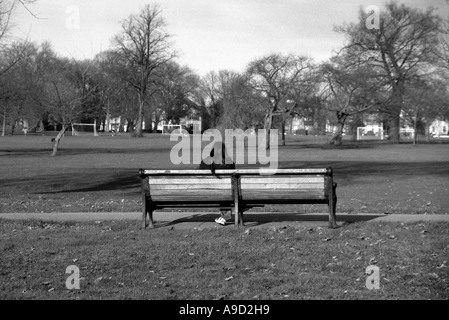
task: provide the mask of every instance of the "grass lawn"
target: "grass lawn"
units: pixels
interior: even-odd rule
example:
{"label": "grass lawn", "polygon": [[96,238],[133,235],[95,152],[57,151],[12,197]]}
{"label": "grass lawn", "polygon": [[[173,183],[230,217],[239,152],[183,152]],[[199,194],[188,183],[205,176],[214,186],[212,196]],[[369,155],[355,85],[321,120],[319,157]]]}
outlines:
{"label": "grass lawn", "polygon": [[[94,137],[84,136],[63,138],[59,155],[50,158],[51,145],[50,136],[14,136],[0,137],[0,212],[18,212],[141,211],[139,168],[175,168],[170,159],[170,149],[177,142],[170,142],[168,136],[150,135],[140,139],[131,138],[127,135]],[[360,213],[372,213],[449,214],[449,144],[393,144],[371,141],[360,143],[347,142],[343,147],[337,148],[324,144],[321,138],[302,136],[287,137],[287,146],[279,148],[279,168],[333,167],[337,187],[338,203],[337,212]],[[324,212],[328,209],[323,205],[269,206],[261,210],[300,212]],[[195,168],[195,165],[182,165],[181,168]]]}
{"label": "grass lawn", "polygon": [[[75,223],[0,220],[0,299],[314,299],[449,299],[449,273],[447,265],[449,246],[449,223],[402,223],[362,222],[347,224],[337,229],[297,226],[238,229],[230,228],[181,230],[166,228],[142,231],[135,221]],[[58,212],[141,211],[139,168],[175,168],[168,157],[173,144],[167,136],[151,135],[137,140],[124,136],[64,137],[59,155],[50,158],[51,142],[48,136],[17,136],[0,138],[0,212]],[[288,137],[286,147],[279,147],[279,168],[333,167],[338,197],[337,212],[365,213],[449,214],[449,144],[392,144],[380,142],[347,143],[341,148],[332,147],[313,137]],[[260,210],[278,212],[324,212],[328,209],[324,205],[305,206],[268,206]],[[64,271],[70,264],[80,267],[81,290],[67,290],[64,283],[69,275]],[[380,271],[380,290],[367,290],[365,269],[370,265],[377,265]],[[181,168],[194,168],[192,164]]]}
{"label": "grass lawn", "polygon": [[[31,221],[0,221],[0,299],[199,299],[262,299],[266,300],[295,299],[449,299],[449,273],[447,264],[449,249],[449,223],[355,223],[336,229],[285,226],[260,229],[235,229],[173,230],[169,228],[140,231],[133,222],[54,223]],[[80,271],[80,290],[68,290],[64,284],[68,276],[65,272],[69,265],[76,265]],[[380,290],[367,290],[366,267],[374,264],[379,267]]]}

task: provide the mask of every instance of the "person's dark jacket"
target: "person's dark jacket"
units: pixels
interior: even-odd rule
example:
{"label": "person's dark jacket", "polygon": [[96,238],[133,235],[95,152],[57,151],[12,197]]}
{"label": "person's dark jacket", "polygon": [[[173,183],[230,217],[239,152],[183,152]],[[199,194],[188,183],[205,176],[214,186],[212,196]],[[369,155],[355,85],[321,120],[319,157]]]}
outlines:
{"label": "person's dark jacket", "polygon": [[[203,159],[199,165],[199,169],[209,169],[211,170],[213,174],[215,174],[215,170],[230,169],[235,169],[235,163],[226,164],[226,149],[224,144],[222,144],[222,163],[216,163],[212,161],[212,163],[210,164],[206,164]],[[212,149],[210,155],[211,158],[215,157],[214,156],[214,149]]]}

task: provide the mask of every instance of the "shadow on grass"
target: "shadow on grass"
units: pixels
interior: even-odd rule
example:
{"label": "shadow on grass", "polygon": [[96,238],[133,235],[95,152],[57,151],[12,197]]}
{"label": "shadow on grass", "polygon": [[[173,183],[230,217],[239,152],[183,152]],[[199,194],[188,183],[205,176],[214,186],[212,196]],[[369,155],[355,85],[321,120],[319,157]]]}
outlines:
{"label": "shadow on grass", "polygon": [[331,144],[321,143],[293,142],[289,142],[286,146],[279,145],[279,150],[286,149],[311,149],[334,150],[340,150],[363,149],[369,149],[380,148],[387,143],[371,142],[362,142],[364,143],[357,142],[353,142],[345,143],[339,146]]}
{"label": "shadow on grass", "polygon": [[[25,176],[2,180],[0,188],[12,188],[36,194],[56,194],[121,190],[135,189],[135,194],[139,193],[141,180],[138,174],[138,169],[95,169],[72,169],[73,173],[32,176]],[[373,179],[384,178],[392,178],[398,180],[422,176],[435,176],[442,177],[449,176],[449,167],[447,162],[394,162],[340,161],[286,161],[280,163],[279,168],[317,168],[332,167],[334,171],[334,178],[340,187],[354,184],[361,185],[373,183]]]}
{"label": "shadow on grass", "polygon": [[[327,226],[328,220],[329,219],[327,215],[312,215],[297,213],[267,213],[261,214],[248,212],[248,213],[244,214],[244,227],[250,227],[261,226],[269,223],[278,222],[310,222],[312,223],[323,222],[319,224],[321,225]],[[161,228],[175,226],[184,223],[214,223],[215,218],[219,217],[219,211],[215,214],[198,214],[183,218],[168,222],[155,222],[155,228]],[[360,214],[339,216],[337,213],[337,222],[340,227],[342,223],[351,223],[367,221],[386,216],[383,214],[374,215],[376,214]],[[228,221],[224,228],[235,227],[234,218]],[[168,216],[171,213],[167,213]]]}
{"label": "shadow on grass", "polygon": [[[422,162],[395,162],[363,161],[281,161],[278,168],[287,169],[318,168],[324,168],[331,167],[333,170],[334,178],[339,186],[352,184],[353,180],[357,179],[357,184],[368,184],[372,182],[369,178],[380,177],[393,177],[397,180],[405,179],[413,177],[434,175],[439,176],[449,176],[449,162],[434,161]],[[256,165],[251,168],[258,168]],[[361,180],[360,178],[367,178]]]}
{"label": "shadow on grass", "polygon": [[[156,148],[152,147],[150,148],[111,148],[105,149],[99,148],[95,149],[91,148],[59,148],[56,156],[90,155],[95,155],[122,154],[142,154],[146,153],[148,154],[162,152],[169,152],[169,147],[163,148]],[[47,155],[50,157],[52,151],[51,147],[47,148],[42,148],[38,149],[34,148],[14,149],[15,150],[7,149],[0,149],[0,157],[30,156],[30,157],[43,156]]]}

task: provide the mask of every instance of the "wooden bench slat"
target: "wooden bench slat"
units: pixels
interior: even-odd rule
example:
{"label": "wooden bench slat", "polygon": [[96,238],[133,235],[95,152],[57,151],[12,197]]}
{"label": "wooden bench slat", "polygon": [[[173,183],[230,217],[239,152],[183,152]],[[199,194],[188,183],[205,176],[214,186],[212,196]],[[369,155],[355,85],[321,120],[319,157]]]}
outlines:
{"label": "wooden bench slat", "polygon": [[304,190],[288,191],[283,190],[281,191],[273,190],[270,192],[266,192],[266,190],[242,190],[241,195],[243,201],[262,200],[266,201],[273,200],[280,200],[284,199],[288,200],[301,199],[309,200],[307,199],[324,199],[324,194],[321,190],[309,189]]}
{"label": "wooden bench slat", "polygon": [[164,190],[158,189],[154,190],[150,190],[150,195],[153,196],[157,195],[190,196],[201,196],[205,198],[206,201],[208,196],[223,195],[232,195],[232,190],[208,189],[189,189],[185,188],[184,190],[178,189],[170,189]]}
{"label": "wooden bench slat", "polygon": [[241,179],[241,184],[247,184],[270,183],[281,183],[288,184],[292,183],[296,184],[301,183],[324,183],[324,177],[315,176],[311,177],[312,176],[298,177],[299,176],[293,177],[285,177],[281,176],[271,177],[247,177],[243,176]]}
{"label": "wooden bench slat", "polygon": [[225,184],[229,186],[230,188],[231,183],[231,179],[230,177],[226,177],[221,179],[211,177],[209,178],[204,177],[203,179],[193,178],[182,178],[178,177],[175,179],[171,179],[155,178],[151,177],[149,180],[149,184],[152,185],[162,185],[185,184],[197,184],[208,185]]}
{"label": "wooden bench slat", "polygon": [[154,190],[208,190],[228,190],[232,189],[230,183],[226,184],[195,184],[187,183],[189,184],[184,183],[186,184],[177,184],[173,185],[165,184],[150,184],[150,193]]}
{"label": "wooden bench slat", "polygon": [[[161,194],[157,195],[152,195],[151,197],[153,201],[163,202],[162,201],[174,203],[182,203],[197,202],[199,203],[203,201],[207,202],[208,197],[204,195],[197,194],[189,195],[183,195],[175,194],[171,195],[165,194]],[[211,196],[209,201],[224,202],[232,202],[233,200],[232,195],[222,194],[217,194],[212,198]]]}
{"label": "wooden bench slat", "polygon": [[[327,168],[305,169],[276,169],[262,168],[260,169],[246,169],[216,170],[216,175],[232,175],[233,173],[241,175],[257,175],[261,174],[265,175],[276,174],[327,174]],[[156,176],[159,175],[210,175],[212,171],[208,170],[172,170],[168,169],[166,170],[163,169],[159,170],[141,170],[144,175]]]}
{"label": "wooden bench slat", "polygon": [[288,184],[280,183],[267,183],[259,184],[249,183],[241,184],[241,189],[243,190],[244,189],[248,190],[253,189],[288,189],[294,190],[311,189],[318,189],[324,192],[324,182],[319,182],[321,183],[312,183],[296,184],[292,183]]}

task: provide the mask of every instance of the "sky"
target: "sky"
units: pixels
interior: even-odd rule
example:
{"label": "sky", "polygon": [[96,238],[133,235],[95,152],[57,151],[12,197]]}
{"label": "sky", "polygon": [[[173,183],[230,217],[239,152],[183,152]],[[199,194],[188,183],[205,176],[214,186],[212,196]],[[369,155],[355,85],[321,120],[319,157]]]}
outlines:
{"label": "sky", "polygon": [[[178,53],[178,62],[189,67],[200,75],[224,69],[242,72],[251,60],[273,53],[293,54],[308,56],[319,62],[329,58],[344,44],[344,36],[333,31],[334,26],[349,22],[356,22],[359,9],[372,5],[383,8],[385,0],[212,0],[162,0],[158,1],[138,0],[37,0],[35,4],[28,6],[33,15],[23,8],[18,8],[13,19],[14,27],[12,31],[15,38],[27,38],[31,41],[38,43],[45,41],[51,42],[55,51],[62,56],[78,59],[91,59],[98,53],[111,47],[111,38],[121,31],[121,22],[131,14],[138,13],[145,4],[158,4],[162,10],[162,16],[167,24],[167,30],[172,36],[173,46]],[[415,8],[425,9],[430,6],[436,8],[438,13],[445,18],[449,17],[449,4],[444,0],[404,0],[400,2]]]}

